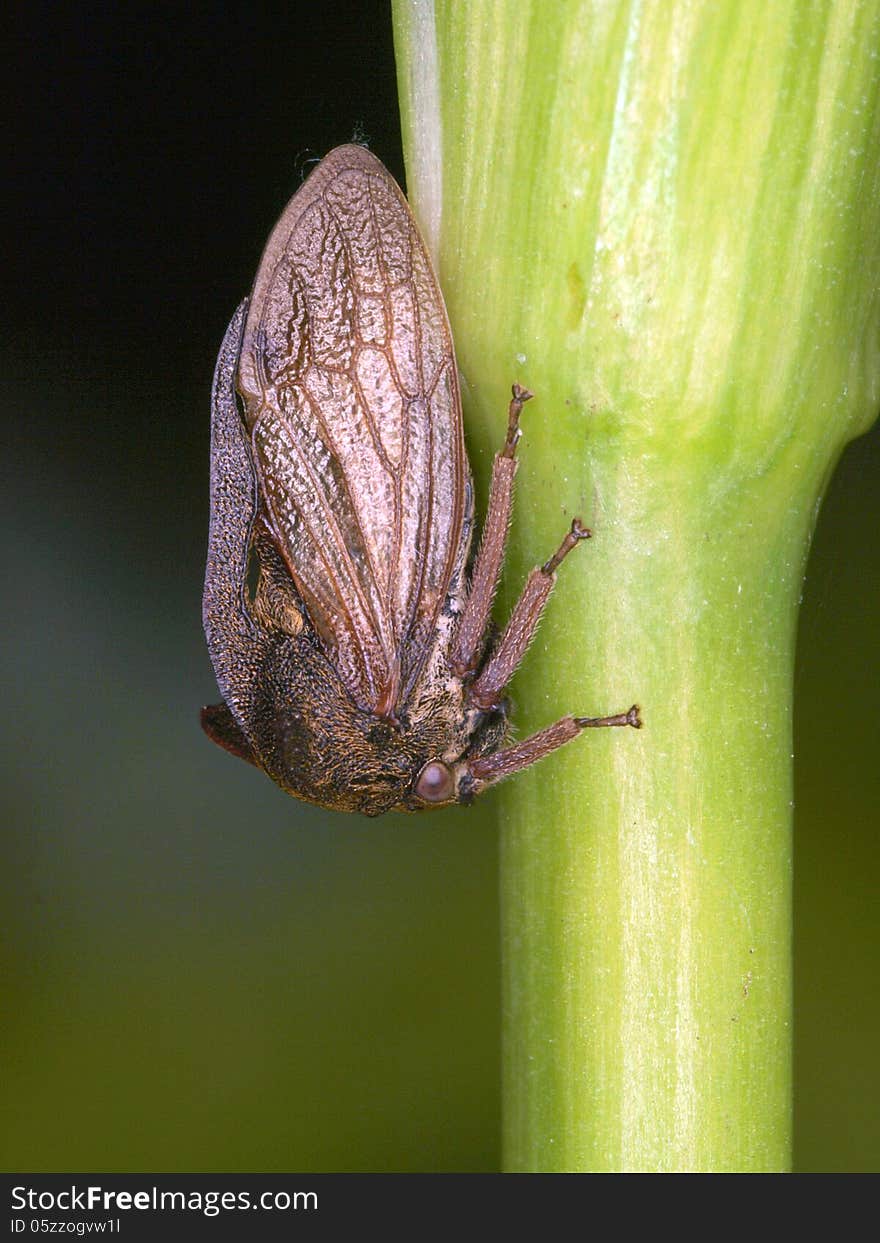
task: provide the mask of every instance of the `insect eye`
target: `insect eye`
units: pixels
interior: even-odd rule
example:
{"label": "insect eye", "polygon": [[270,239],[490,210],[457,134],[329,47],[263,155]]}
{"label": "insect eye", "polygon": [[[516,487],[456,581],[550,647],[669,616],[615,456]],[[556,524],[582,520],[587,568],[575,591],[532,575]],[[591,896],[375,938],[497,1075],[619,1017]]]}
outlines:
{"label": "insect eye", "polygon": [[447,765],[438,761],[432,761],[425,765],[420,774],[416,783],[415,792],[418,797],[428,803],[438,803],[445,802],[453,797],[455,790],[455,784],[453,774]]}

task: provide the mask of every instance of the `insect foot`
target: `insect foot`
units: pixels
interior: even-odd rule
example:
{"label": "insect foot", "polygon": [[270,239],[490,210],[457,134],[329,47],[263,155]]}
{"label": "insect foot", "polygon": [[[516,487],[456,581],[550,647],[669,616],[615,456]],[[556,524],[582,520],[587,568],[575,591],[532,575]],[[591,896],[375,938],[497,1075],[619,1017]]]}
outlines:
{"label": "insect foot", "polygon": [[512,385],[512,398],[508,410],[508,425],[506,438],[502,456],[509,459],[514,457],[517,445],[522,434],[519,425],[520,418],[524,404],[535,396],[530,391],[517,384]]}
{"label": "insect foot", "polygon": [[569,531],[556,553],[541,567],[541,572],[548,576],[553,575],[558,567],[572,549],[582,540],[592,538],[592,531],[581,524],[580,519],[574,518]]}
{"label": "insect foot", "polygon": [[625,713],[604,717],[595,718],[577,717],[573,718],[574,722],[580,729],[593,727],[628,726],[638,729],[642,728],[642,723],[639,705],[632,705],[630,709]]}

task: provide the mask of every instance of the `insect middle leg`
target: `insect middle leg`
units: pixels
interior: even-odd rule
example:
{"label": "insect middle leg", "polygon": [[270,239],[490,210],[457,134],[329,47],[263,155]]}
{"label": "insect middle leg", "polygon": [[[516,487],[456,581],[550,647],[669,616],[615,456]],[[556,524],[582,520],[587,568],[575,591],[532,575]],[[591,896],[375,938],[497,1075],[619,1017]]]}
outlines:
{"label": "insect middle leg", "polygon": [[532,571],[514,608],[497,647],[487,664],[471,687],[468,696],[470,704],[486,711],[496,707],[507,685],[519,666],[535,632],[545,605],[555,583],[557,568],[572,549],[582,540],[590,537],[591,532],[575,518],[568,533],[555,554],[542,566]]}

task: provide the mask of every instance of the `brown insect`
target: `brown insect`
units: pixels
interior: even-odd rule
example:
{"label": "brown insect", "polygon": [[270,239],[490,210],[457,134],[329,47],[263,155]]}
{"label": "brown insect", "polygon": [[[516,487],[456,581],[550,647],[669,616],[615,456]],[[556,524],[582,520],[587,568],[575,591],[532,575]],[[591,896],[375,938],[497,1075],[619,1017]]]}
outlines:
{"label": "brown insect", "polygon": [[373,814],[469,802],[479,791],[533,763],[591,726],[641,725],[637,706],[609,718],[566,717],[523,741],[504,746],[508,730],[505,691],[533,636],[562,559],[590,532],[575,519],[555,555],[531,574],[500,638],[492,633],[490,611],[501,571],[510,515],[521,409],[532,394],[514,385],[504,445],[495,459],[483,536],[472,566],[473,492],[464,444],[456,361],[442,295],[406,200],[383,165],[365,149],[350,144],[331,151],[293,197],[269,239],[251,295],[232,319],[219,354],[213,387],[211,513],[203,614],[208,646],[224,703],[202,710],[202,725],[214,742],[261,768],[291,795],[329,808]]}

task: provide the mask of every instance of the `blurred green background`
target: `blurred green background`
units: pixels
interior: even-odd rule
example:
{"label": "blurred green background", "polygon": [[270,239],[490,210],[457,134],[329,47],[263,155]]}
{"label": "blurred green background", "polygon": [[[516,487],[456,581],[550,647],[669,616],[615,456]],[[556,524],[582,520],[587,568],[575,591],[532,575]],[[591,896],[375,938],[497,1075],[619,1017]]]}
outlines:
{"label": "blurred green background", "polygon": [[[499,1165],[497,837],[476,811],[370,821],[314,812],[286,798],[256,772],[212,747],[197,729],[198,707],[218,699],[199,621],[207,515],[208,394],[214,358],[231,311],[249,287],[266,234],[311,160],[339,142],[362,137],[402,179],[389,13],[384,4],[331,2],[320,6],[210,6],[188,14],[134,6],[114,15],[93,6],[17,6],[7,74],[11,175],[6,194],[7,288],[0,374],[8,447],[2,456],[3,558],[7,588],[3,647],[2,1169],[7,1171],[495,1170]],[[880,565],[877,530],[880,435],[876,429],[847,450],[821,513],[804,595],[796,688],[796,1167],[803,1170],[880,1170],[878,728]]]}

